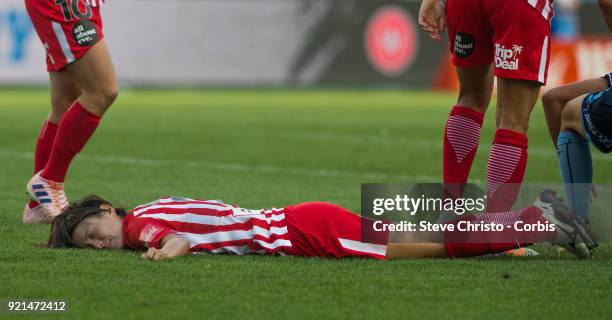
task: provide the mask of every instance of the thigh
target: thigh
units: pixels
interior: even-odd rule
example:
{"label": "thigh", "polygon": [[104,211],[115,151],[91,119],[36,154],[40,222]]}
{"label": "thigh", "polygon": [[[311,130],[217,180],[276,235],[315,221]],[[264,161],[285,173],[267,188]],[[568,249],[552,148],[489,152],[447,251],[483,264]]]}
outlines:
{"label": "thigh", "polygon": [[448,0],[445,7],[446,13],[450,47],[452,55],[452,62],[459,67],[471,67],[479,65],[492,63],[493,59],[492,31],[483,12],[483,0]]}
{"label": "thigh", "polygon": [[101,88],[117,88],[117,82],[114,67],[105,41],[100,41],[84,55],[81,59],[66,67],[66,70],[74,76],[79,82],[83,91],[86,92],[96,92],[101,90]]}
{"label": "thigh", "polygon": [[541,12],[532,7],[524,0],[496,0],[487,2],[488,6],[487,11],[490,25],[493,29],[494,61],[494,75],[500,78],[533,81],[545,85],[547,75],[551,46],[550,42],[551,36],[549,23]]}

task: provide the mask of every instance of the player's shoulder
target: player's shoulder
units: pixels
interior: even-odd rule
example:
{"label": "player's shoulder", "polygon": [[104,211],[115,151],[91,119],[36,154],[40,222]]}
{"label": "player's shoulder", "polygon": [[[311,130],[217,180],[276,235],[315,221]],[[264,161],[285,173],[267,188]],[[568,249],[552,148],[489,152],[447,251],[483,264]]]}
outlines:
{"label": "player's shoulder", "polygon": [[204,208],[217,209],[220,207],[228,207],[222,200],[208,200],[175,196],[165,196],[160,198],[138,206],[133,209],[130,213],[135,216],[138,216],[145,212],[152,210],[162,210],[166,208]]}

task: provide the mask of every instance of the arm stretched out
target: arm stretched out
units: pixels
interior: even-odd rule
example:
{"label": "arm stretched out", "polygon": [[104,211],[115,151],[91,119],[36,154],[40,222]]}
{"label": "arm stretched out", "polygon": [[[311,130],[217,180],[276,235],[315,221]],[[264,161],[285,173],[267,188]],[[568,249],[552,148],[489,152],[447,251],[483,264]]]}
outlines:
{"label": "arm stretched out", "polygon": [[185,256],[189,254],[189,242],[185,240],[179,236],[175,234],[170,234],[166,236],[161,240],[162,249],[153,248],[149,248],[147,252],[142,255],[142,258],[150,260],[157,260],[170,259],[182,256]]}

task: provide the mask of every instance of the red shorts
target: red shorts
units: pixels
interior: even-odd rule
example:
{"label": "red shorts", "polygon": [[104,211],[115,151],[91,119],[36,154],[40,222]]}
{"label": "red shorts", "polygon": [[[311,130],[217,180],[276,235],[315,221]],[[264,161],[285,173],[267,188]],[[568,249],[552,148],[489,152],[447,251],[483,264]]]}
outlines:
{"label": "red shorts", "polygon": [[386,254],[388,236],[388,232],[378,232],[368,236],[368,242],[362,242],[362,222],[371,223],[368,219],[362,218],[346,209],[332,204],[321,202],[308,202],[285,208],[285,219],[292,245],[291,251],[287,254],[308,257],[333,257],[337,258],[350,257],[362,257],[378,259],[384,259]]}
{"label": "red shorts", "polygon": [[102,21],[99,7],[92,7],[83,0],[25,0],[26,8],[35,29],[46,51],[47,57],[47,71],[56,72],[85,55],[90,48],[103,39]]}
{"label": "red shorts", "polygon": [[479,65],[494,63],[494,73],[496,77],[503,78],[536,81],[542,84],[546,83],[547,73],[550,55],[550,28],[549,19],[552,15],[552,9],[547,0],[530,0],[537,7],[532,7],[527,0],[446,0],[446,12],[452,61],[457,67],[471,67]]}

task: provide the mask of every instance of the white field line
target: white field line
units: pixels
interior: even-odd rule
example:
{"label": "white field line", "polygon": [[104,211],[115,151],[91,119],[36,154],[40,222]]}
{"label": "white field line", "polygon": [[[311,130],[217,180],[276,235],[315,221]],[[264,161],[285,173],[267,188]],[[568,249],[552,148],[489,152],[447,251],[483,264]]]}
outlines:
{"label": "white field line", "polygon": [[[226,171],[272,174],[281,174],[301,176],[329,178],[341,177],[345,178],[362,179],[362,183],[383,183],[390,180],[396,181],[401,180],[406,183],[441,183],[441,177],[422,175],[409,176],[407,175],[395,175],[384,173],[331,170],[318,170],[299,168],[283,168],[275,166],[257,166],[232,163],[218,163],[176,160],[167,160],[112,156],[88,155],[79,155],[79,159],[105,164],[111,164],[144,167],[177,167]],[[0,150],[0,158],[19,159],[33,161],[33,154],[30,152],[25,152],[5,150]],[[562,190],[562,183],[560,177],[558,182],[534,181],[529,181],[525,183],[531,186],[542,188],[555,188]],[[596,184],[599,191],[603,191],[612,193],[612,185],[600,184]],[[471,178],[469,182],[483,186],[484,180]]]}
{"label": "white field line", "polygon": [[[433,139],[416,136],[414,139],[402,138],[388,136],[385,130],[381,130],[376,134],[372,135],[352,134],[339,134],[335,132],[329,132],[315,131],[311,132],[303,131],[274,131],[279,136],[308,140],[315,140],[336,141],[350,143],[378,145],[386,146],[389,145],[398,145],[421,148],[429,148],[442,149],[442,132],[439,139]],[[550,148],[544,147],[529,147],[528,152],[529,156],[544,158],[552,157],[556,159],[556,153],[551,144]],[[612,162],[612,156],[601,153],[594,149],[592,151],[592,158],[597,161]],[[482,140],[478,151],[488,153],[491,147],[492,141],[486,141]],[[269,131],[258,129],[250,129],[248,135],[255,136],[262,136],[270,133]]]}
{"label": "white field line", "polygon": [[[319,169],[291,168],[284,168],[276,166],[262,166],[233,163],[213,163],[204,161],[168,160],[113,156],[87,155],[78,155],[79,159],[98,163],[111,164],[152,167],[176,167],[241,172],[294,175],[301,176],[327,177],[331,178],[338,177],[361,179],[365,182],[384,182],[384,180],[404,180],[407,182],[439,182],[442,177],[424,176],[415,176],[397,175],[375,172],[364,172],[333,170]],[[7,158],[29,160],[33,160],[33,154],[29,152],[25,152],[1,150],[0,157]]]}

